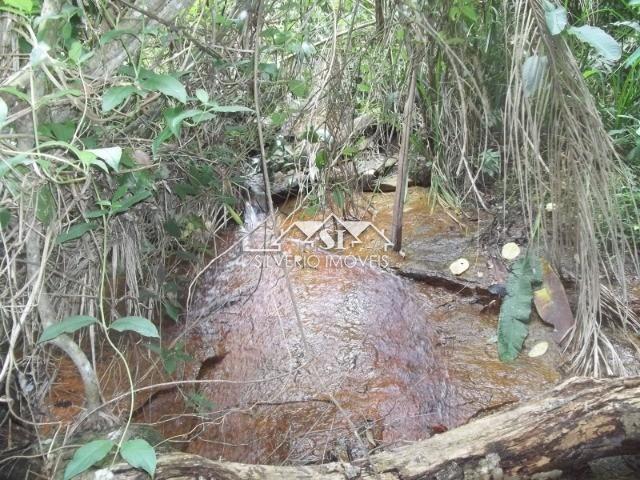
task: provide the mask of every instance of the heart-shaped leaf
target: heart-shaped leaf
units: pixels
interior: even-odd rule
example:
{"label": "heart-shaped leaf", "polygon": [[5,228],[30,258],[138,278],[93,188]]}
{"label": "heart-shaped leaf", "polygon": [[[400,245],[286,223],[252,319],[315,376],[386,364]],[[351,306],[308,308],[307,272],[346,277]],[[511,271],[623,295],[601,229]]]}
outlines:
{"label": "heart-shaped leaf", "polygon": [[619,44],[616,40],[603,30],[597,27],[586,25],[579,27],[571,27],[568,31],[581,41],[586,43],[593,47],[605,60],[613,62],[619,60],[622,54],[622,50]]}
{"label": "heart-shaped leaf", "polygon": [[114,445],[111,440],[100,439],[92,441],[81,447],[74,453],[73,457],[67,466],[64,473],[64,480],[68,480],[85,471],[92,466],[99,462],[110,452]]}
{"label": "heart-shaped leaf", "polygon": [[566,27],[568,23],[567,16],[567,12],[565,8],[561,7],[557,7],[550,2],[546,1],[544,5],[545,11],[545,18],[547,26],[549,30],[552,35],[557,35],[561,33]]}
{"label": "heart-shaped leaf", "polygon": [[144,470],[152,477],[154,476],[156,467],[156,453],[153,447],[148,442],[143,439],[135,439],[127,441],[123,444],[120,453],[124,460],[132,466]]}

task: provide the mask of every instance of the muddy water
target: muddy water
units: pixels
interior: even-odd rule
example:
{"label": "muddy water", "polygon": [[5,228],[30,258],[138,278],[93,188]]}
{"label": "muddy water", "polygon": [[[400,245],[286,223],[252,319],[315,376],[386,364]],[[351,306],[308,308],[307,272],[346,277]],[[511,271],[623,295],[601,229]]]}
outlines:
{"label": "muddy water", "polygon": [[[464,218],[428,204],[425,190],[412,188],[405,211],[405,239],[403,257],[384,251],[379,234],[369,231],[339,255],[316,248],[303,247],[293,234],[283,248],[291,260],[283,269],[282,254],[241,253],[238,248],[214,264],[201,280],[186,325],[172,334],[185,340],[195,361],[188,364],[184,376],[202,381],[195,388],[166,392],[149,401],[136,420],[152,422],[187,451],[210,457],[252,463],[310,463],[362,457],[365,452],[421,439],[456,426],[472,418],[546,390],[559,379],[560,352],[554,347],[542,358],[532,359],[525,356],[510,365],[497,360],[495,341],[497,305],[470,292],[481,291],[504,275],[504,269],[490,254],[478,250],[475,241],[483,220]],[[366,198],[365,215],[384,231],[389,231],[392,193]],[[465,253],[473,267],[460,279],[450,279],[445,266]],[[542,339],[550,339],[552,329],[535,322],[525,348]],[[427,278],[446,281],[416,282],[396,275],[404,271],[427,273]],[[295,219],[310,219],[299,213],[283,223],[283,230]],[[253,236],[249,247],[260,246],[263,235]],[[345,258],[356,254],[367,262],[344,262]]]}
{"label": "muddy water", "polygon": [[[190,444],[189,451],[214,458],[221,457],[235,461],[277,463],[283,462],[304,463],[363,455],[363,449],[421,438],[435,425],[456,423],[457,419],[448,406],[454,397],[446,378],[446,369],[435,350],[436,341],[424,301],[410,283],[382,270],[367,266],[292,269],[287,280],[283,269],[271,261],[260,267],[241,257],[211,275],[192,319],[194,324],[189,343],[198,342],[199,379],[231,380],[235,383],[217,383],[201,387],[198,393],[211,401],[214,408],[203,417],[202,435]],[[221,290],[231,293],[230,284],[234,292],[231,304],[211,314],[219,306]]]}

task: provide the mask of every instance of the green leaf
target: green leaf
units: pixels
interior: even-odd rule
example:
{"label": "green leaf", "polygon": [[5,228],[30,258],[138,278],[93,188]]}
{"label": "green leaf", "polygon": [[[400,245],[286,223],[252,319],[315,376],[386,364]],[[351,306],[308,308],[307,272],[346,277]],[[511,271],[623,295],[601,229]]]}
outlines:
{"label": "green leaf", "polygon": [[208,113],[202,110],[192,109],[183,111],[171,109],[164,113],[167,120],[168,127],[171,131],[175,137],[180,137],[181,127],[184,120],[189,118],[202,116]]}
{"label": "green leaf", "polygon": [[244,222],[242,220],[240,216],[230,205],[226,204],[225,203],[225,208],[226,210],[234,221],[240,226],[242,226]]}
{"label": "green leaf", "polygon": [[122,38],[124,36],[132,36],[137,38],[137,32],[132,29],[114,29],[107,32],[100,37],[99,42],[101,46],[106,44],[114,40]]}
{"label": "green leaf", "polygon": [[147,90],[160,92],[167,96],[175,98],[182,103],[186,103],[187,99],[187,95],[185,87],[180,81],[169,75],[165,74],[160,74],[150,73],[147,78],[141,81],[140,85]]}
{"label": "green leaf", "polygon": [[327,164],[328,160],[328,156],[326,150],[322,149],[317,152],[315,159],[315,163],[317,168],[320,169],[324,168]]}
{"label": "green leaf", "polygon": [[332,195],[335,202],[339,209],[343,209],[345,204],[345,195],[343,190],[342,189],[332,190]]}
{"label": "green leaf", "polygon": [[126,198],[122,201],[114,202],[111,213],[115,215],[116,214],[121,213],[127,210],[136,204],[144,200],[152,195],[151,191],[146,190],[142,190],[137,192],[131,196]]}
{"label": "green leaf", "polygon": [[22,92],[18,89],[15,87],[7,86],[9,87],[1,87],[0,89],[0,93],[6,93],[14,96],[22,100],[27,103],[30,103],[30,99],[29,96]]}
{"label": "green leaf", "polygon": [[270,118],[273,125],[273,126],[277,127],[281,126],[285,123],[288,118],[287,114],[283,112],[275,112],[271,114]]}
{"label": "green leaf", "polygon": [[73,316],[70,316],[59,322],[44,329],[37,343],[42,343],[53,339],[65,333],[73,333],[81,328],[92,324],[97,323],[97,319],[90,316],[77,315]]}
{"label": "green leaf", "polygon": [[534,96],[540,88],[544,79],[545,78],[548,66],[548,60],[546,56],[531,55],[524,62],[522,71],[524,95],[528,98]]}
{"label": "green leaf", "polygon": [[2,230],[6,228],[9,224],[11,218],[11,214],[9,210],[5,208],[0,208],[0,230]]}
{"label": "green leaf", "polygon": [[541,273],[541,269],[532,267],[532,262],[528,254],[515,263],[506,285],[507,294],[502,304],[499,317],[498,332],[498,352],[500,360],[506,362],[515,360],[520,352],[528,332],[528,325],[531,313],[534,285],[538,283]]}
{"label": "green leaf", "polygon": [[32,0],[4,0],[3,3],[8,6],[13,7],[23,12],[27,13],[31,13],[33,9],[33,4]]}
{"label": "green leaf", "polygon": [[173,217],[169,217],[167,221],[164,224],[164,228],[167,233],[175,238],[180,238],[181,236],[181,231],[180,226],[177,221]]}
{"label": "green leaf", "polygon": [[619,60],[622,54],[622,49],[616,40],[600,28],[586,25],[581,27],[570,27],[568,31],[581,41],[590,45],[606,60],[611,62]]}
{"label": "green leaf", "polygon": [[122,148],[118,146],[113,147],[86,150],[92,153],[97,157],[103,159],[114,171],[118,171],[119,166],[122,155]]}
{"label": "green leaf", "polygon": [[92,466],[104,459],[113,447],[114,443],[110,440],[105,440],[101,439],[92,441],[81,447],[74,453],[73,457],[67,466],[64,473],[64,480],[68,480],[85,471]]}
{"label": "green leaf", "polygon": [[178,322],[178,317],[180,313],[180,308],[176,306],[169,302],[164,302],[163,305],[167,314],[174,322]]}
{"label": "green leaf", "polygon": [[156,453],[153,447],[148,442],[143,439],[135,439],[133,440],[129,440],[123,444],[121,449],[120,454],[125,461],[135,468],[139,468],[145,471],[152,477],[154,476],[156,467]]}
{"label": "green leaf", "polygon": [[97,228],[97,224],[84,222],[79,224],[73,225],[67,232],[59,234],[56,239],[56,244],[62,244],[69,241],[82,237],[86,233],[91,230]]}
{"label": "green leaf", "polygon": [[548,1],[544,2],[546,24],[551,34],[556,35],[560,34],[566,27],[568,23],[566,9],[562,7],[557,7]]}
{"label": "green leaf", "polygon": [[288,87],[290,91],[294,96],[299,97],[306,97],[308,93],[308,87],[307,83],[303,80],[297,79],[293,79],[288,82]]}
{"label": "green leaf", "polygon": [[204,104],[208,103],[209,101],[209,93],[202,89],[197,89],[195,93],[197,98]]}
{"label": "green leaf", "polygon": [[250,113],[254,111],[250,108],[238,105],[222,106],[216,105],[211,107],[212,111],[220,113],[234,113],[245,112]]}
{"label": "green leaf", "polygon": [[102,111],[105,113],[110,111],[119,106],[128,99],[131,95],[137,91],[135,87],[131,85],[124,86],[112,87],[106,90],[102,98]]}
{"label": "green leaf", "polygon": [[640,61],[640,47],[638,47],[625,61],[623,65],[624,65],[625,68],[631,68],[638,64]]}
{"label": "green leaf", "polygon": [[108,210],[92,210],[90,211],[89,211],[84,214],[85,218],[91,219],[100,217],[105,215],[109,213]]}
{"label": "green leaf", "polygon": [[276,64],[274,63],[260,63],[258,69],[263,73],[267,75],[272,79],[277,77],[278,73],[278,68]]}
{"label": "green leaf", "polygon": [[8,116],[8,107],[4,100],[0,97],[0,129],[5,122]]}
{"label": "green leaf", "polygon": [[0,157],[0,179],[4,177],[7,172],[12,170],[16,167],[25,164],[32,163],[32,161],[26,154],[20,154],[16,156],[8,159]]}
{"label": "green leaf", "polygon": [[91,54],[87,55],[82,48],[82,44],[78,41],[74,41],[68,51],[69,58],[74,64],[79,65],[91,56]]}
{"label": "green leaf", "polygon": [[36,198],[37,205],[36,206],[36,218],[45,225],[49,225],[51,221],[54,217],[56,212],[56,204],[48,184],[46,184],[38,190]]}
{"label": "green leaf", "polygon": [[148,337],[159,338],[159,334],[155,325],[146,318],[137,316],[130,316],[121,318],[112,323],[109,328],[120,332],[129,331],[133,331],[143,336]]}
{"label": "green leaf", "polygon": [[160,133],[154,140],[152,144],[152,153],[155,157],[161,144],[165,141],[173,136],[173,134],[169,128],[170,127],[165,127]]}
{"label": "green leaf", "polygon": [[65,122],[45,123],[38,125],[38,133],[42,136],[47,136],[64,143],[69,143],[73,139],[77,126],[76,122],[70,121]]}

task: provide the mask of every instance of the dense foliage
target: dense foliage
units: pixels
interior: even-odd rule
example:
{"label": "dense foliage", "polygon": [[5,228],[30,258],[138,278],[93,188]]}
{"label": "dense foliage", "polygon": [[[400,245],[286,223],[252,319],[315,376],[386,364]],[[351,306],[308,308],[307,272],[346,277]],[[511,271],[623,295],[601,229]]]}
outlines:
{"label": "dense foliage", "polygon": [[[571,340],[576,370],[599,374],[616,371],[621,364],[598,353],[602,343],[601,320],[617,308],[601,308],[601,274],[624,286],[624,271],[635,266],[633,245],[640,228],[636,205],[640,198],[640,1],[554,2],[440,0],[435,2],[329,1],[228,2],[221,0],[74,2],[59,0],[0,0],[0,314],[3,343],[0,379],[14,403],[9,405],[13,415],[31,417],[47,390],[52,368],[49,341],[64,351],[84,375],[88,423],[102,404],[99,383],[88,359],[96,353],[96,337],[116,353],[113,368],[135,388],[127,360],[139,350],[156,353],[168,374],[189,358],[180,344],[162,345],[160,319],[180,320],[187,306],[178,294],[189,286],[182,273],[216,254],[215,238],[226,224],[241,223],[244,202],[259,177],[263,158],[271,175],[301,173],[308,204],[318,208],[333,204],[347,210],[355,186],[344,172],[367,149],[394,153],[406,121],[402,113],[411,73],[417,71],[416,108],[409,120],[411,170],[429,172],[433,196],[455,208],[467,203],[490,209],[490,200],[503,196],[532,231],[539,212],[549,203],[560,205],[532,239],[583,282],[578,295],[578,328]],[[121,436],[115,443],[101,439],[67,468],[66,479],[101,460],[116,446],[122,457],[153,474],[154,464],[144,443]],[[132,419],[130,412],[115,412],[118,420]],[[529,277],[521,286],[531,298]],[[628,326],[623,315],[611,321]]]}

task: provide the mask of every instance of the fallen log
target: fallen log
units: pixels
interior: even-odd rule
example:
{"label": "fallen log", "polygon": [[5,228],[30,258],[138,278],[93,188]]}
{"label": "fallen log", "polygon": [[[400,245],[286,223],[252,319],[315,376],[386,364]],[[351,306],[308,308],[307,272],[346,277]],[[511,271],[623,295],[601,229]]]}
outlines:
{"label": "fallen log", "polygon": [[[162,454],[158,459],[156,479],[197,479],[253,480],[298,479],[343,480],[376,479],[389,480],[426,479],[445,480],[482,479],[553,479],[585,468],[589,462],[599,458],[640,452],[640,377],[599,379],[577,378],[569,380],[542,396],[500,412],[474,420],[466,425],[405,447],[370,456],[370,462],[338,463],[314,466],[281,466],[249,465],[210,460],[193,455],[178,453]],[[110,468],[117,479],[146,479],[146,474],[125,464],[117,464]],[[83,478],[94,478],[94,473]]]}

